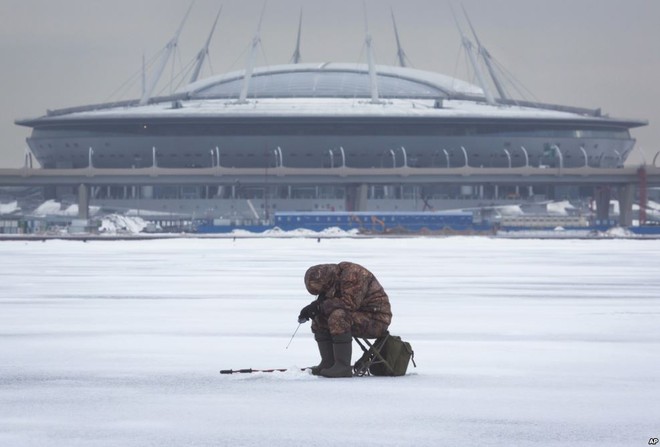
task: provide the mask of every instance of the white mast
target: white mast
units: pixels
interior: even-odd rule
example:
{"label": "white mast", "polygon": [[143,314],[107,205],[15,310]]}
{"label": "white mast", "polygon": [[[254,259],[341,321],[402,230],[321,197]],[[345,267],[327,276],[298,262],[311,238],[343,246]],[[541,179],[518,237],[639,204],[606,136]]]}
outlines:
{"label": "white mast", "polygon": [[476,41],[478,49],[478,52],[484,61],[495,86],[499,94],[502,99],[509,99],[493,67],[491,62],[492,58],[490,54],[487,50],[481,43],[474,28],[468,15],[463,5],[461,5],[465,16]]}
{"label": "white mast", "polygon": [[143,52],[142,59],[142,63],[141,84],[141,97],[145,96],[146,90],[146,60],[145,55]]}
{"label": "white mast", "polygon": [[467,53],[476,75],[479,83],[484,93],[487,103],[491,105],[496,105],[496,102],[486,83],[482,72],[477,60],[476,59],[473,50],[473,44],[465,35],[452,7],[451,10],[458,29],[461,35],[462,43]]}
{"label": "white mast", "polygon": [[364,7],[364,11],[365,27],[366,35],[365,42],[367,50],[367,57],[368,61],[369,73],[371,96],[371,103],[376,104],[382,103],[380,102],[377,81],[377,74],[372,45],[372,38],[369,32],[368,25],[367,16],[366,5],[367,4],[363,3]]}
{"label": "white mast", "polygon": [[296,47],[290,62],[294,64],[298,64],[299,63],[301,59],[300,48],[301,34],[302,20],[302,7],[300,11],[299,22],[298,31],[297,36]]}
{"label": "white mast", "polygon": [[261,41],[260,35],[260,31],[266,4],[265,1],[261,14],[255,35],[253,38],[251,48],[247,58],[247,62],[241,90],[239,98],[237,102],[239,103],[243,103],[247,102],[247,96],[250,82],[254,68],[256,54],[256,50]]}
{"label": "white mast", "polygon": [[196,58],[196,62],[197,61],[190,80],[189,83],[195,82],[198,78],[205,59],[209,52],[209,48],[211,40],[217,25],[218,20],[220,16],[222,10],[222,6],[221,6],[216,16],[215,21],[204,46],[199,52]]}
{"label": "white mast", "polygon": [[194,3],[193,1],[190,6],[175,35],[166,45],[160,59],[156,69],[139,102],[139,105],[143,105],[147,104],[163,72],[171,54],[178,44],[178,39],[184,24],[191,10]]}
{"label": "white mast", "polygon": [[406,67],[407,65],[405,61],[408,58],[402,48],[395,19],[394,14],[391,7],[391,16],[394,29],[395,36],[397,47],[397,55],[399,62],[400,67]]}

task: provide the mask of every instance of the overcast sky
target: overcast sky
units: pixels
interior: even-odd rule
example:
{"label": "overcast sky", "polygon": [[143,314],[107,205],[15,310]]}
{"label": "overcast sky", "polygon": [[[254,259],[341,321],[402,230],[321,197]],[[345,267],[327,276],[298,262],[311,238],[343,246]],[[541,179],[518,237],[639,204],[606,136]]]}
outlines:
{"label": "overcast sky", "polygon": [[[494,57],[542,102],[601,109],[611,116],[649,120],[649,126],[632,131],[649,159],[660,149],[660,0],[463,0],[482,41]],[[139,97],[139,81],[120,96],[112,94],[141,70],[143,53],[149,60],[164,46],[177,28],[191,2],[179,0],[0,0],[0,58],[3,76],[0,85],[0,167],[20,167],[30,130],[14,125],[14,119],[41,116],[49,109]],[[269,0],[266,4],[262,30],[263,49],[258,58],[258,66],[288,62],[294,49],[299,11],[303,8],[302,62],[365,62],[363,3],[355,0]],[[365,0],[378,64],[396,64],[396,49],[390,16],[390,7],[394,10],[403,46],[415,68],[436,71],[472,82],[464,56],[460,56],[460,38],[453,21],[448,0]],[[224,8],[210,49],[212,73],[207,64],[203,75],[244,68],[246,54],[264,2],[260,0],[196,0],[180,39],[175,70],[187,64],[204,43],[220,5]],[[637,153],[628,160],[642,160]]]}

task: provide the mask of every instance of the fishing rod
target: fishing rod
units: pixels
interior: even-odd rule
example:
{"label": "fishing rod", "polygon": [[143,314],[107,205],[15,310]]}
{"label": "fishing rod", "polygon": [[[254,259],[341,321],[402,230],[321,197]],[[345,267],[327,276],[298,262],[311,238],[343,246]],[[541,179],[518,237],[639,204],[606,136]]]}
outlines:
{"label": "fishing rod", "polygon": [[[246,369],[240,369],[236,370],[230,369],[220,371],[220,374],[250,373],[263,372],[265,373],[278,372],[284,372],[290,369],[285,368],[261,369],[244,368]],[[302,323],[299,323],[290,340],[285,349],[288,349],[292,341],[299,329]],[[300,371],[304,371],[309,368],[300,368]]]}
{"label": "fishing rod", "polygon": [[300,327],[302,323],[299,323],[298,327],[297,327],[292,336],[289,342],[285,348],[286,350],[289,347],[292,341]]}
{"label": "fishing rod", "polygon": [[[248,368],[244,369],[240,369],[236,370],[230,369],[224,370],[220,370],[220,374],[255,373],[260,373],[285,372],[291,370],[287,368],[263,369],[257,369]],[[302,368],[298,369],[302,372],[310,368]]]}

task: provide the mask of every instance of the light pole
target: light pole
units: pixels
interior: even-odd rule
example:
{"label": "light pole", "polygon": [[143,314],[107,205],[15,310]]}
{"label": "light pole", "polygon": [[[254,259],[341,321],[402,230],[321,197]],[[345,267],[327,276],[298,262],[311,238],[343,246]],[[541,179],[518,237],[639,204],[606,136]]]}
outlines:
{"label": "light pole", "polygon": [[464,167],[468,167],[468,155],[466,149],[462,146],[460,147],[464,155],[465,163]]}
{"label": "light pole", "polygon": [[334,168],[334,154],[332,149],[329,149],[328,151],[330,158],[331,166],[329,167]]}
{"label": "light pole", "polygon": [[392,168],[396,168],[396,156],[394,150],[390,149],[389,152],[391,154],[392,158]]}
{"label": "light pole", "polygon": [[512,164],[511,155],[509,151],[505,148],[503,148],[503,150],[505,153],[507,157],[508,161],[508,168],[510,169],[512,168]]}
{"label": "light pole", "polygon": [[92,157],[94,152],[92,147],[89,147],[88,156],[88,165],[89,169],[92,169],[93,167]]}
{"label": "light pole", "polygon": [[345,154],[344,150],[342,146],[339,147],[342,159],[342,167],[346,167],[345,158]]}
{"label": "light pole", "polygon": [[[528,168],[529,166],[529,155],[525,147],[521,145],[520,147],[524,154],[525,158],[525,167]],[[533,189],[531,185],[529,185],[528,188],[528,197],[532,197],[533,195]]]}
{"label": "light pole", "polygon": [[449,154],[447,150],[445,149],[443,149],[443,151],[445,155],[447,164],[447,168],[450,168],[450,163]]}
{"label": "light pole", "polygon": [[557,153],[559,157],[559,170],[561,173],[561,171],[563,167],[563,156],[560,149],[559,148],[556,144],[552,146],[555,150]]}
{"label": "light pole", "polygon": [[524,146],[521,145],[520,147],[524,154],[525,158],[525,166],[526,168],[529,167],[529,156],[527,151]]}
{"label": "light pole", "polygon": [[280,146],[277,146],[277,152],[279,155],[279,167],[283,167],[283,156],[282,151]]}
{"label": "light pole", "polygon": [[407,154],[404,146],[399,147],[401,148],[403,155],[403,167],[407,167]]}
{"label": "light pole", "polygon": [[580,149],[584,157],[584,166],[585,168],[588,167],[588,156],[585,149],[583,145],[580,145],[579,149]]}
{"label": "light pole", "polygon": [[24,168],[27,169],[32,169],[33,167],[33,158],[31,150],[27,146],[25,149],[25,153]]}

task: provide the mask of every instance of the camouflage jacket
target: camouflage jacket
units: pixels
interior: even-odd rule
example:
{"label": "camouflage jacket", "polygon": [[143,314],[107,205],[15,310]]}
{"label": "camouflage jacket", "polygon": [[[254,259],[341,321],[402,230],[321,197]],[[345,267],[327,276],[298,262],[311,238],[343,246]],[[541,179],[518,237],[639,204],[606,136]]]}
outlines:
{"label": "camouflage jacket", "polygon": [[350,312],[357,312],[369,314],[371,318],[387,324],[391,322],[392,314],[388,296],[379,282],[371,272],[360,265],[349,262],[342,262],[338,264],[329,264],[317,267],[322,268],[328,265],[329,269],[325,274],[332,277],[332,281],[327,281],[319,292],[320,307],[321,313],[327,316],[337,309],[343,309]]}

